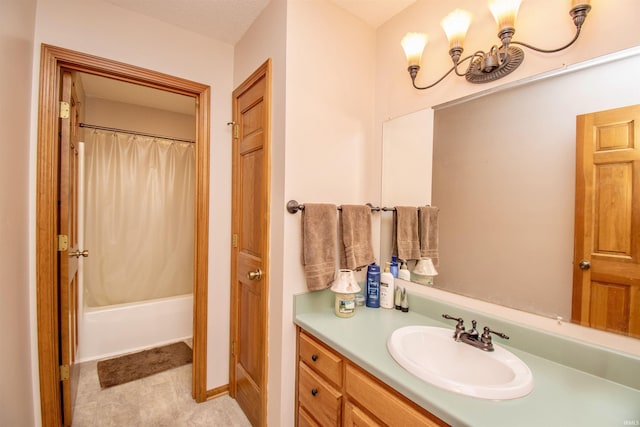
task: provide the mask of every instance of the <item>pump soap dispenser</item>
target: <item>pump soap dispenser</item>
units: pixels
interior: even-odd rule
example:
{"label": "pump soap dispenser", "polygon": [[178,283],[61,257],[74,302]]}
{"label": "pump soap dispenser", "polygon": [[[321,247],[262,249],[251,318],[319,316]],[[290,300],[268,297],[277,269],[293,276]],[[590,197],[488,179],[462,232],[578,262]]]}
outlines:
{"label": "pump soap dispenser", "polygon": [[381,307],[386,308],[394,308],[394,296],[395,298],[394,289],[395,291],[394,282],[394,278],[390,270],[390,262],[387,262],[384,272],[380,276],[380,303]]}

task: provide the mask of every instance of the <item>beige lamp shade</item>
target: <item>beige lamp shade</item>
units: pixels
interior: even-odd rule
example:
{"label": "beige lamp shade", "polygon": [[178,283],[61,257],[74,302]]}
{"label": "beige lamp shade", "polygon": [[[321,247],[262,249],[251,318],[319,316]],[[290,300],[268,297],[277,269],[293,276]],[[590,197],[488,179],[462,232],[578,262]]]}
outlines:
{"label": "beige lamp shade", "polygon": [[506,28],[511,28],[515,27],[515,21],[522,0],[490,0],[489,7],[496,21],[499,30]]}
{"label": "beige lamp shade", "polygon": [[408,66],[420,66],[422,54],[425,47],[428,41],[428,37],[427,34],[419,33],[407,33],[402,40],[401,43],[408,61]]}
{"label": "beige lamp shade", "polygon": [[424,276],[434,276],[439,275],[435,267],[431,258],[427,258],[423,257],[417,262],[415,267],[413,271],[414,274]]}
{"label": "beige lamp shade", "polygon": [[450,44],[450,48],[459,47],[463,47],[464,40],[471,22],[471,14],[468,12],[460,9],[456,9],[444,18],[441,22],[441,24],[446,34]]}

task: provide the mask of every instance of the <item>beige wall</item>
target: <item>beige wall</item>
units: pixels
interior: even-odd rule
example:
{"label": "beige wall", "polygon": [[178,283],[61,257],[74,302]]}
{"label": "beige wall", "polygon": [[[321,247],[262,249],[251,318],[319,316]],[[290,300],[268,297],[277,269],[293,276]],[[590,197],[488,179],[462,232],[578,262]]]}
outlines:
{"label": "beige wall", "polygon": [[85,98],[85,117],[83,121],[89,124],[157,135],[193,140],[195,139],[195,116],[113,101],[97,98]]}
{"label": "beige wall", "polygon": [[35,419],[33,401],[38,392],[37,378],[32,377],[32,361],[30,357],[34,343],[31,333],[34,329],[29,312],[29,225],[30,219],[29,198],[29,122],[31,94],[30,79],[33,70],[32,59],[36,0],[3,0],[0,9],[0,95],[0,124],[3,134],[0,152],[0,234],[5,242],[0,249],[0,271],[2,275],[0,282],[0,340],[3,350],[0,359],[0,426],[32,425]]}
{"label": "beige wall", "polygon": [[[287,22],[287,76],[286,167],[285,198],[304,202],[323,202],[339,204],[378,203],[380,182],[373,178],[380,166],[378,161],[379,155],[372,147],[375,66],[374,62],[375,32],[371,27],[331,3],[321,0],[304,2],[289,2]],[[290,290],[289,295],[306,291],[303,269],[300,260],[301,241],[300,234],[300,214],[292,215],[285,212],[285,285]],[[292,299],[285,300],[285,304],[291,307]]]}
{"label": "beige wall", "polygon": [[[226,122],[231,118],[230,95],[232,89],[233,47],[104,2],[92,0],[39,0],[37,9],[34,60],[34,69],[38,70],[40,59],[40,43],[46,43],[128,63],[205,84],[211,85],[211,166],[209,273],[209,295],[207,389],[211,389],[228,383],[228,366],[227,347],[228,328],[224,326],[228,322],[229,274],[230,174],[231,176],[229,132]],[[37,119],[35,110],[31,118],[31,148],[35,152]],[[31,104],[37,106],[38,73],[33,78]],[[35,154],[28,169],[35,171]],[[31,247],[31,266],[35,265],[34,251]],[[31,318],[35,320],[35,305],[31,305]],[[35,200],[35,188],[31,189],[30,200]],[[35,282],[31,280],[30,289],[35,290]],[[31,330],[32,336],[36,334],[35,325]]]}
{"label": "beige wall", "polygon": [[[301,202],[326,202],[338,204],[350,204],[379,203],[380,182],[374,177],[379,166],[378,152],[371,150],[373,139],[375,55],[375,30],[328,1],[288,2],[287,15],[287,75],[285,181],[285,200],[295,199]],[[282,205],[280,212],[284,217],[284,262],[285,268],[283,284],[282,372],[283,390],[281,394],[283,413],[283,425],[293,425],[295,366],[295,338],[292,314],[293,294],[307,291],[300,258],[301,248],[301,214],[288,214]]]}
{"label": "beige wall", "polygon": [[377,202],[379,198],[379,183],[370,177],[380,164],[369,161],[372,153],[367,146],[373,142],[374,64],[375,31],[333,4],[323,0],[285,2],[277,0],[272,2],[235,48],[235,86],[239,84],[269,56],[273,59],[273,94],[271,244],[269,328],[269,396],[268,411],[269,425],[294,425],[295,333],[292,316],[293,295],[306,290],[300,258],[300,214],[290,216],[283,207],[290,198],[302,202],[358,203]]}

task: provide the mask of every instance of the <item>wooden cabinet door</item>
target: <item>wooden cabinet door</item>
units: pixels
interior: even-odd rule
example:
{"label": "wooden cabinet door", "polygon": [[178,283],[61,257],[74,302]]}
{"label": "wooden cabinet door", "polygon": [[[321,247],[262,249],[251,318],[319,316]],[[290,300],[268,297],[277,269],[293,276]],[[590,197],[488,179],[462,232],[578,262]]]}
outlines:
{"label": "wooden cabinet door", "polygon": [[345,406],[344,418],[343,423],[343,427],[382,427],[382,425],[377,422],[370,417],[359,408],[351,403],[352,402],[347,402]]}
{"label": "wooden cabinet door", "polygon": [[640,105],[626,107],[578,116],[577,121],[575,245],[572,314],[573,320],[587,326],[640,337]]}

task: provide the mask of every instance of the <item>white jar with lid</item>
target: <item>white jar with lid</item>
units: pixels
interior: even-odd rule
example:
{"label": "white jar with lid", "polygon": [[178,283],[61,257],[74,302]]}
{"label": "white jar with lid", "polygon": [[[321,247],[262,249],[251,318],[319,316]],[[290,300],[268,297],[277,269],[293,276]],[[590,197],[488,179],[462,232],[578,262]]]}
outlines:
{"label": "white jar with lid", "polygon": [[332,284],[331,289],[335,294],[335,315],[342,318],[352,317],[355,313],[356,302],[355,299],[355,294],[361,291],[352,270],[342,269],[337,272],[336,278]]}

